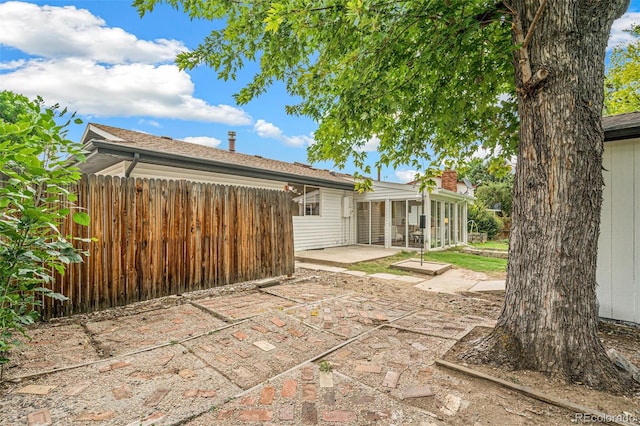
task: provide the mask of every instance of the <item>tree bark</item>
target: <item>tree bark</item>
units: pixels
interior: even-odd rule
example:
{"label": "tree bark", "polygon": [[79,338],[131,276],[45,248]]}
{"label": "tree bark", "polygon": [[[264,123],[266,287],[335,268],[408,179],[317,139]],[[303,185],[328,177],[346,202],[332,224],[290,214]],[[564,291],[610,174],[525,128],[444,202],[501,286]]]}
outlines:
{"label": "tree bark", "polygon": [[[571,0],[547,2],[526,46],[528,59],[518,50],[515,54],[516,82],[520,122],[519,149],[514,187],[512,226],[504,306],[494,331],[471,352],[465,355],[466,360],[497,363],[516,369],[537,370],[596,388],[620,391],[624,389],[624,380],[610,361],[597,335],[598,311],[596,292],[597,246],[602,198],[602,156],[604,135],[601,124],[605,53],[612,22],[626,10],[629,0],[594,1]],[[516,30],[515,20],[519,19],[522,30],[526,35],[542,1],[515,0],[512,4],[514,15],[514,41],[522,40],[523,35]],[[526,65],[530,67],[529,74],[538,77],[522,80]]]}

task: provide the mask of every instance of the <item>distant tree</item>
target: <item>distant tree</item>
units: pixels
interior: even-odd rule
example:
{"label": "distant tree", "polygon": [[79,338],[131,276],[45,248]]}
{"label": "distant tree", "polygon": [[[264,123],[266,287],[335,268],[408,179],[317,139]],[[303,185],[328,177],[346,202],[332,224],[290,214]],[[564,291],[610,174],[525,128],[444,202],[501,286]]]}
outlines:
{"label": "distant tree", "polygon": [[[80,178],[79,170],[66,164],[66,156],[73,155],[82,159],[81,147],[75,142],[66,139],[66,128],[71,122],[60,125],[55,121],[66,116],[66,110],[57,111],[58,107],[44,108],[41,100],[32,101],[21,95],[5,91],[0,93],[0,167],[2,174],[0,181],[0,365],[7,362],[8,351],[17,344],[15,333],[25,333],[25,326],[34,322],[37,318],[42,296],[64,300],[65,296],[51,291],[47,286],[53,280],[53,270],[63,274],[67,264],[82,261],[82,252],[76,249],[68,238],[59,231],[59,222],[71,214],[75,195],[69,192],[68,186]],[[75,212],[73,218],[78,224],[88,225],[89,217],[83,212]],[[61,203],[66,198],[69,202]]]}
{"label": "distant tree", "polygon": [[489,182],[478,187],[475,191],[475,196],[478,202],[490,209],[498,209],[502,211],[504,215],[511,216],[512,206],[512,193],[513,185],[509,182]]}
{"label": "distant tree", "polygon": [[475,157],[470,160],[459,169],[458,174],[459,178],[467,178],[474,185],[480,185],[493,182],[508,182],[513,183],[514,174],[511,166],[502,158],[486,159]]}
{"label": "distant tree", "polygon": [[497,217],[494,213],[490,211],[482,204],[475,204],[470,207],[468,213],[468,223],[470,228],[469,231],[474,232],[487,233],[487,237],[491,239],[495,238],[498,233],[502,231],[503,225],[501,219]]}
{"label": "distant tree", "polygon": [[511,166],[504,162],[493,162],[478,158],[473,158],[468,162],[459,175],[460,177],[469,179],[472,184],[476,185],[475,194],[477,201],[487,208],[494,209],[496,204],[499,204],[502,211],[506,216],[511,216],[512,206],[512,195],[514,179],[514,174],[512,173]]}
{"label": "distant tree", "polygon": [[631,28],[628,32],[635,36],[636,40],[625,47],[618,47],[614,48],[610,61],[610,65],[606,75],[605,86],[605,111],[606,115],[610,115],[640,111],[640,25]]}
{"label": "distant tree", "polygon": [[[280,0],[251,2],[218,0],[165,0],[194,18],[220,19],[220,29],[214,29],[199,47],[178,56],[178,64],[185,69],[207,64],[216,70],[218,78],[233,78],[246,61],[259,60],[260,70],[235,98],[242,105],[268,90],[274,81],[281,81],[300,104],[287,107],[289,114],[309,116],[319,124],[309,154],[312,161],[333,160],[339,168],[351,159],[364,175],[372,175],[362,146],[373,137],[379,138],[377,166],[410,166],[420,170],[439,166],[443,161],[470,157],[482,140],[482,148],[507,158],[518,151],[505,304],[493,333],[476,346],[466,360],[539,370],[602,389],[623,391],[625,383],[606,353],[597,335],[596,264],[602,190],[602,118],[605,51],[613,21],[625,12],[630,0],[515,0],[491,3],[484,0],[404,1],[338,0]],[[133,0],[142,15],[163,0]]]}

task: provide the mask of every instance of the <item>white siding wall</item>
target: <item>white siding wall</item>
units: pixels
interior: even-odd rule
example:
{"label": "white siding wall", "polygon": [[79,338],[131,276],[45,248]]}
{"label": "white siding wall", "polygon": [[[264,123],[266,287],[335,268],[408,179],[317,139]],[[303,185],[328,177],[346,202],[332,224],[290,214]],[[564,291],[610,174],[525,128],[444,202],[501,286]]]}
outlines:
{"label": "white siding wall", "polygon": [[605,142],[603,161],[605,186],[603,196],[603,204],[598,251],[598,268],[597,272],[598,290],[598,297],[600,305],[600,316],[625,321],[640,323],[640,138],[628,141]]}
{"label": "white siding wall", "polygon": [[226,185],[242,186],[260,188],[275,190],[283,190],[287,182],[253,178],[226,174],[194,170],[189,170],[181,168],[148,164],[144,163],[138,163],[132,172],[131,177],[140,178],[159,178],[171,180],[186,180]]}
{"label": "white siding wall", "polygon": [[128,167],[129,162],[123,161],[118,163],[104,169],[95,174],[102,175],[115,176],[120,177],[124,177],[126,172],[126,168]]}
{"label": "white siding wall", "polygon": [[[350,217],[343,217],[343,209],[348,206],[353,206],[353,195],[352,191],[321,188],[321,216],[293,216],[294,238],[294,247],[296,251],[301,250],[348,245],[354,243],[354,216],[352,207]],[[346,203],[342,198],[347,198]]]}

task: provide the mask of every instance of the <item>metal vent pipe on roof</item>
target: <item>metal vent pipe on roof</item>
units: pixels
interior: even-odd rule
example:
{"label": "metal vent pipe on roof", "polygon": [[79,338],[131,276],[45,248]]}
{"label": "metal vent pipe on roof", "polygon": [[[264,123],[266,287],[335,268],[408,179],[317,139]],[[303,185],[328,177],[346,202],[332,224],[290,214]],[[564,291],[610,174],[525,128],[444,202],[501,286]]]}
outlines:
{"label": "metal vent pipe on roof", "polygon": [[228,150],[233,153],[235,153],[236,149],[236,132],[234,131],[229,131],[228,134]]}

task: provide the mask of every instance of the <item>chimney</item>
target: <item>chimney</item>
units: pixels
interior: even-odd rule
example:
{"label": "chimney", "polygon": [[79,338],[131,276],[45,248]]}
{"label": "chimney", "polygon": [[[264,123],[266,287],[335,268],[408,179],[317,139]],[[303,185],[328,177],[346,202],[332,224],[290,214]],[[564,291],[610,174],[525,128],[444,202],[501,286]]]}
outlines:
{"label": "chimney", "polygon": [[441,188],[450,191],[457,192],[457,172],[454,170],[444,170],[441,175]]}
{"label": "chimney", "polygon": [[377,181],[381,181],[381,168],[382,167],[378,166],[377,171]]}
{"label": "chimney", "polygon": [[236,146],[236,132],[234,131],[229,131],[228,134],[228,148],[229,152],[235,153],[236,149],[235,144]]}

